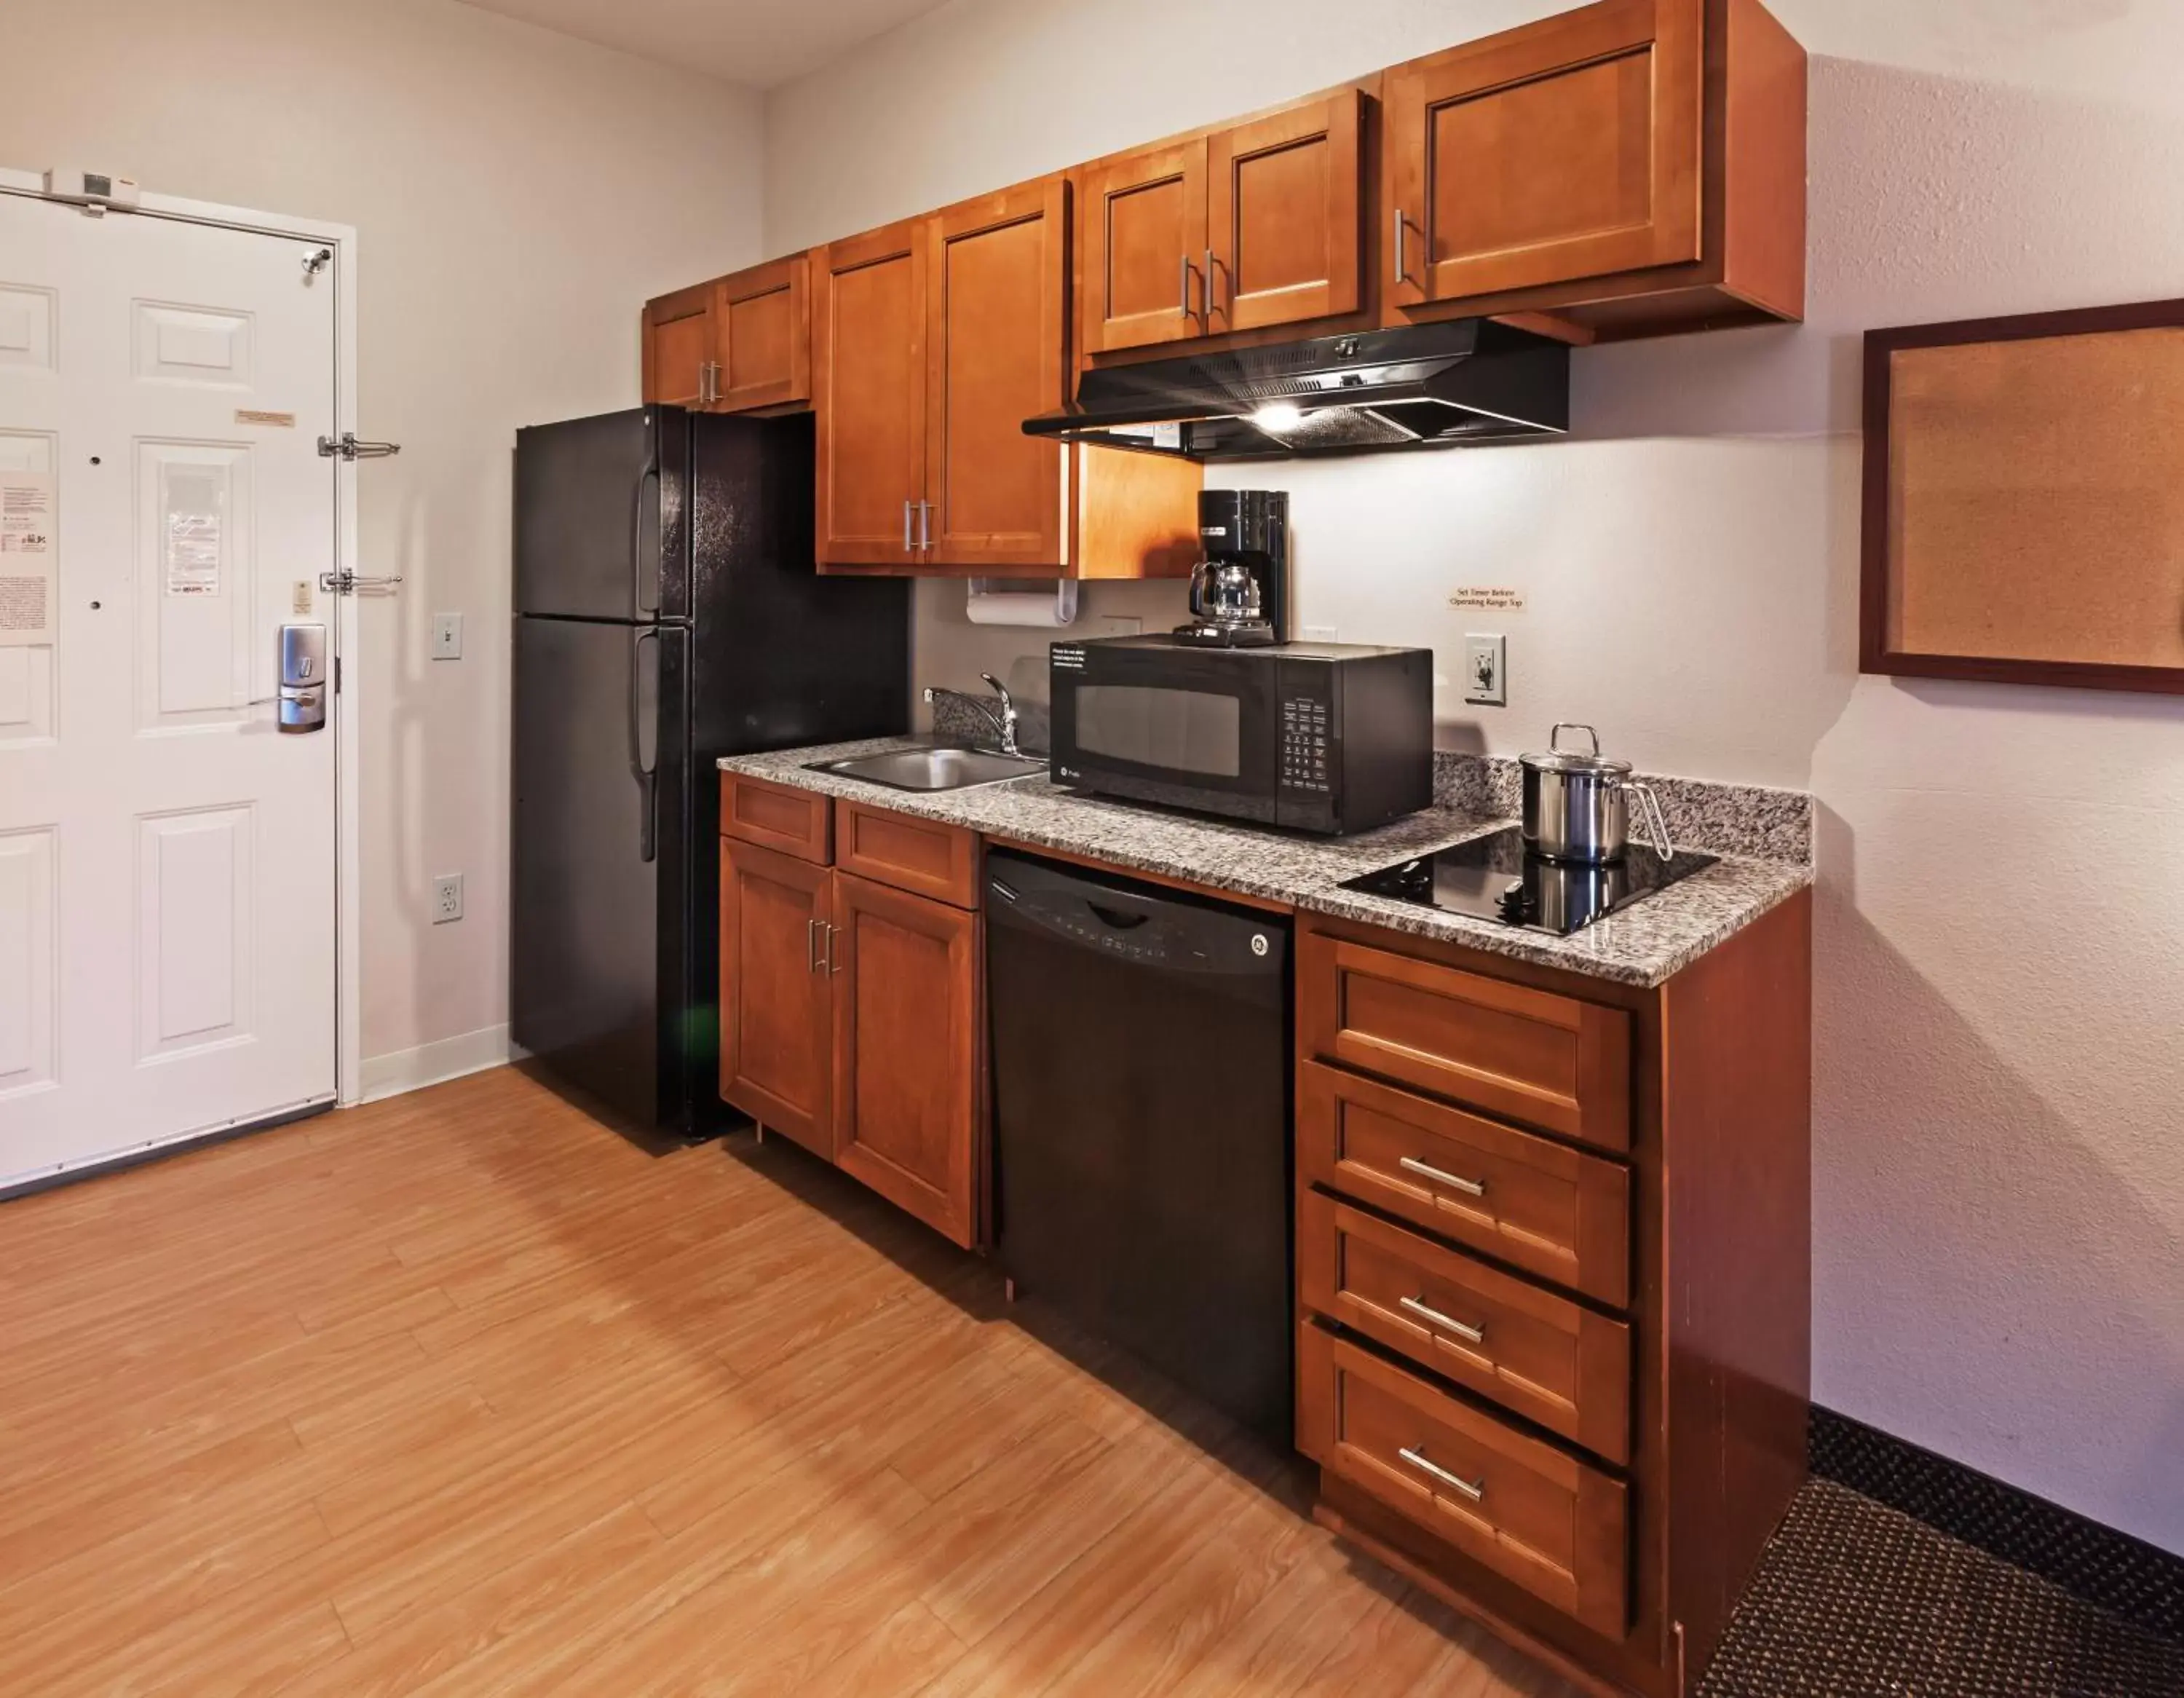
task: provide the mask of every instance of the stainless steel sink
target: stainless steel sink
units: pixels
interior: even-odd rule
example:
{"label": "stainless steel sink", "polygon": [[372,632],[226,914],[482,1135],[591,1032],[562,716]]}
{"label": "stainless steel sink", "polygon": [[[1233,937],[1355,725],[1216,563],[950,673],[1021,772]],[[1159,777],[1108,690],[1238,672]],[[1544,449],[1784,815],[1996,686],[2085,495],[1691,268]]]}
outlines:
{"label": "stainless steel sink", "polygon": [[1048,768],[1045,760],[962,747],[947,746],[911,749],[815,763],[810,768],[901,790],[923,791],[952,790],[1044,773]]}

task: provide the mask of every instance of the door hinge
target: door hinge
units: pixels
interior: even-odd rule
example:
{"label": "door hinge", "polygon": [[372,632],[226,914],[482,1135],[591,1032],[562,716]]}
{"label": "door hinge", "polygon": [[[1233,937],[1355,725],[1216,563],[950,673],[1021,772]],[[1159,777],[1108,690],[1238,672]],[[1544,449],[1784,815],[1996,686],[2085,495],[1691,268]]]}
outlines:
{"label": "door hinge", "polygon": [[359,441],[353,433],[344,433],[338,438],[322,435],[318,439],[317,449],[320,456],[352,462],[363,459],[381,459],[399,455],[401,445],[391,443]]}
{"label": "door hinge", "polygon": [[337,595],[392,595],[404,580],[401,575],[369,576],[343,571],[322,573],[317,579],[320,590]]}

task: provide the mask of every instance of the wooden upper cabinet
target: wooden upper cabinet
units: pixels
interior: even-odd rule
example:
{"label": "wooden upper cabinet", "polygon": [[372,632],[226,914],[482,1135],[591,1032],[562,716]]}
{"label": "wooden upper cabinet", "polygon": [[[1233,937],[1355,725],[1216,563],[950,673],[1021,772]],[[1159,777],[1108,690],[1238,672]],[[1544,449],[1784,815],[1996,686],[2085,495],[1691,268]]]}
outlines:
{"label": "wooden upper cabinet", "polygon": [[643,399],[647,404],[696,408],[705,404],[710,394],[710,369],[716,354],[715,284],[706,283],[680,290],[648,302],[643,317]]}
{"label": "wooden upper cabinet", "polygon": [[842,1169],[962,1246],[977,1243],[982,1060],[978,998],[979,915],[837,871],[835,887],[835,1158]]}
{"label": "wooden upper cabinet", "polygon": [[1067,559],[1069,452],[1062,444],[1024,434],[1022,421],[1067,400],[1067,185],[1058,177],[1020,187],[944,211],[933,220],[931,268],[927,276],[926,510],[919,532],[926,564],[975,568],[995,566],[1056,567]]}
{"label": "wooden upper cabinet", "polygon": [[1357,311],[1360,300],[1362,142],[1366,100],[1355,88],[1209,137],[1207,174],[1206,328],[1216,334]]}
{"label": "wooden upper cabinet", "polygon": [[1446,300],[1699,260],[1702,238],[1702,0],[1608,0],[1401,67],[1387,76],[1388,273],[1396,304]]}
{"label": "wooden upper cabinet", "polygon": [[735,273],[717,282],[713,310],[717,338],[712,406],[720,411],[738,411],[807,403],[811,397],[811,324],[807,255],[800,254]]}
{"label": "wooden upper cabinet", "polygon": [[829,868],[727,838],[720,845],[721,1096],[765,1126],[789,1137],[825,1157],[833,1158],[833,978],[828,969],[833,874]]}
{"label": "wooden upper cabinet", "polygon": [[1084,178],[1080,217],[1085,297],[1082,318],[1084,344],[1088,353],[1144,346],[1205,335],[1205,263],[1207,254],[1206,142],[1203,138],[1133,154],[1087,170]]}
{"label": "wooden upper cabinet", "polygon": [[922,510],[926,475],[926,294],[932,221],[919,218],[828,245],[814,252],[813,372],[816,435],[816,544],[819,561],[831,564],[905,567],[920,559],[919,543],[930,522]]}

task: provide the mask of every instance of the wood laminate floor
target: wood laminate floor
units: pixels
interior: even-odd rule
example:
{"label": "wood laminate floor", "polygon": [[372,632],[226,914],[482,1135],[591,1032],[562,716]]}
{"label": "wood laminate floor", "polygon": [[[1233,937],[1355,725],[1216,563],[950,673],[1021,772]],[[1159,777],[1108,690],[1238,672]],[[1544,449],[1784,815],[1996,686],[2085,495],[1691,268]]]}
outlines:
{"label": "wood laminate floor", "polygon": [[749,1138],[650,1156],[515,1073],[504,1070],[0,1206],[0,1693],[30,1695],[1188,1695],[1188,1698],[1498,1698],[1571,1690],[1313,1528],[1296,1467],[1150,1380],[1111,1388],[1053,1327],[1003,1310],[994,1274],[797,1151]]}

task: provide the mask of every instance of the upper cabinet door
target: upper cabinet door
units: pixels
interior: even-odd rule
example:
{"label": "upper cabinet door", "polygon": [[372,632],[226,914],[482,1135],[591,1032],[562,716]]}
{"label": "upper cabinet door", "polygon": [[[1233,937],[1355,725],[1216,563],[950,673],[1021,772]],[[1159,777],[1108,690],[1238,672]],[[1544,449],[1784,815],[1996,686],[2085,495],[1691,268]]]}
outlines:
{"label": "upper cabinet door", "polygon": [[714,401],[721,411],[737,411],[807,401],[811,396],[811,326],[807,256],[800,254],[743,271],[718,281],[714,304],[719,350]]}
{"label": "upper cabinet door", "polygon": [[1360,187],[1362,96],[1356,90],[1217,133],[1208,139],[1207,328],[1212,334],[1354,312],[1360,304],[1360,262],[1364,237]]}
{"label": "upper cabinet door", "polygon": [[643,399],[646,404],[697,408],[709,404],[716,376],[715,284],[708,283],[685,288],[648,302],[644,316]]}
{"label": "upper cabinet door", "polygon": [[1702,0],[1608,0],[1396,69],[1385,80],[1387,199],[1382,237],[1390,301],[1415,305],[1696,260],[1702,256]]}
{"label": "upper cabinet door", "polygon": [[933,220],[933,268],[928,280],[927,490],[931,565],[967,567],[1027,566],[1060,569],[1066,562],[1068,452],[1061,444],[1025,435],[1022,422],[1067,400],[1067,188],[1062,178],[1022,186],[944,212]]}
{"label": "upper cabinet door", "polygon": [[1082,331],[1087,351],[1098,352],[1174,341],[1204,335],[1207,144],[1202,140],[1143,152],[1088,170],[1084,176],[1080,231],[1085,297]]}
{"label": "upper cabinet door", "polygon": [[816,444],[817,558],[824,564],[905,567],[922,560],[921,538],[930,528],[922,507],[925,488],[925,355],[928,252],[933,221],[918,218],[830,245],[814,252],[813,374]]}

